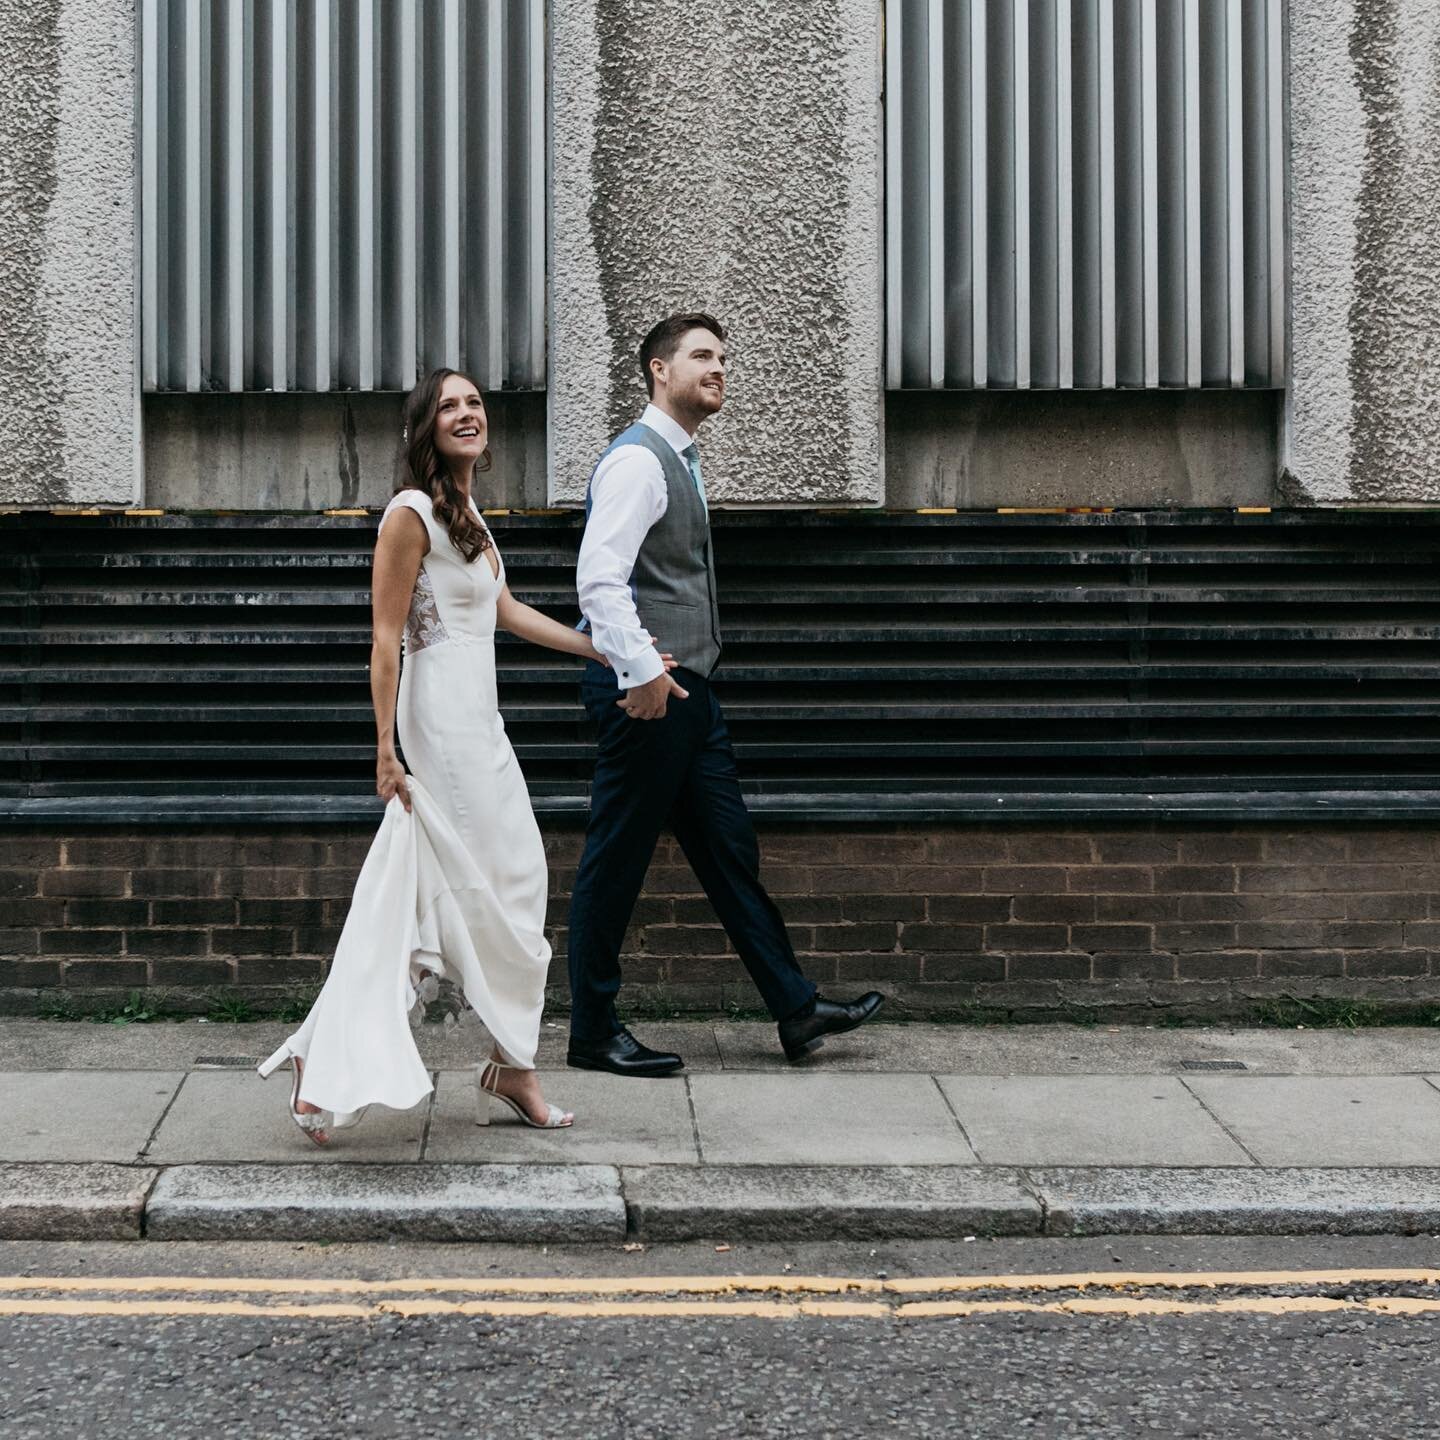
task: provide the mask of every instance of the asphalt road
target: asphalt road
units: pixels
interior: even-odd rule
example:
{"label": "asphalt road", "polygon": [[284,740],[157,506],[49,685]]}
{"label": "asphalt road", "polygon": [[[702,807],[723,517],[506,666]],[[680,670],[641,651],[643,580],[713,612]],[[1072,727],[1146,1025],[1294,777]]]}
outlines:
{"label": "asphalt road", "polygon": [[[1440,1286],[1271,1279],[1259,1286],[1112,1288],[1102,1282],[1117,1272],[1276,1270],[1298,1277],[1322,1269],[1430,1268],[1440,1257],[1440,1243],[1416,1241],[994,1242],[962,1246],[678,1248],[626,1253],[562,1253],[470,1247],[0,1246],[0,1273],[14,1277],[1,1300],[89,1306],[152,1304],[161,1314],[0,1314],[0,1434],[11,1440],[78,1434],[96,1437],[474,1437],[845,1436],[869,1435],[1274,1437],[1323,1435],[1384,1440],[1440,1435],[1440,1315],[1285,1309],[1298,1303],[1362,1304],[1398,1294],[1440,1301]],[[798,1290],[708,1299],[765,1305],[795,1300],[808,1276],[879,1278],[1093,1272],[1092,1288],[1004,1282],[973,1294],[1004,1305],[1053,1304],[1082,1294],[1120,1299],[1122,1313],[1003,1312],[911,1319],[887,1296],[877,1315],[785,1317],[609,1313],[627,1297],[587,1298],[586,1284],[651,1277],[772,1275]],[[427,1277],[469,1277],[468,1295],[499,1294],[514,1276],[572,1282],[566,1301],[594,1310],[578,1316],[368,1313],[358,1318],[226,1313],[223,1306],[355,1302],[340,1281],[415,1282]],[[1199,1314],[1145,1315],[1142,1303],[1178,1298],[1204,1307]],[[298,1286],[277,1294],[225,1292],[234,1277]],[[113,1276],[158,1277],[130,1292],[100,1291],[98,1283]],[[1216,1305],[1259,1298],[1281,1313],[1226,1313]],[[216,1288],[182,1290],[172,1276],[208,1278]],[[185,1304],[215,1305],[214,1313],[173,1313]],[[662,1285],[649,1298],[671,1305]]]}

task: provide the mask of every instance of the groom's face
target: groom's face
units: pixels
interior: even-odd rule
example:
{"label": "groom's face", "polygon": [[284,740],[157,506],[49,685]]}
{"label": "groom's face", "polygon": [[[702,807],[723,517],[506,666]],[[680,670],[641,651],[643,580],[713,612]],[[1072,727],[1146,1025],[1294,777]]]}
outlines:
{"label": "groom's face", "polygon": [[665,368],[667,394],[672,407],[703,415],[717,413],[724,403],[727,359],[724,343],[708,329],[696,328],[682,336],[672,359]]}

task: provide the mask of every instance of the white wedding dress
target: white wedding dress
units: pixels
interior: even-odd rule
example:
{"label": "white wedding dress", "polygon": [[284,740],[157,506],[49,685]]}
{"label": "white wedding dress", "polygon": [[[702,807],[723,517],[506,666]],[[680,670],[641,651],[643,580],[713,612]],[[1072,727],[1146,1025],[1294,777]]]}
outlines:
{"label": "white wedding dress", "polygon": [[406,489],[393,498],[381,519],[381,529],[398,507],[409,506],[422,518],[430,540],[410,603],[397,705],[397,733],[411,779],[412,814],[392,798],[361,871],[326,983],[302,1026],[261,1070],[267,1073],[291,1054],[304,1062],[299,1098],[336,1113],[336,1127],[371,1103],[403,1110],[421,1101],[433,1088],[407,1021],[423,972],[446,975],[456,984],[511,1064],[533,1068],[550,950],[544,932],[548,879],[546,858],[526,786],[497,706],[494,642],[497,602],[504,583],[503,561],[494,547],[468,564],[452,545],[426,494]]}

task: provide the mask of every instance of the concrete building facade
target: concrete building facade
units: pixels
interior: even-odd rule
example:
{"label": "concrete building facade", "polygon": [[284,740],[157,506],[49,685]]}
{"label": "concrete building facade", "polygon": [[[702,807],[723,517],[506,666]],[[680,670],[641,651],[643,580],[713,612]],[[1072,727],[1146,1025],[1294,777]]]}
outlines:
{"label": "concrete building facade", "polygon": [[[548,12],[548,375],[546,388],[497,403],[495,503],[575,504],[590,457],[641,401],[633,344],[651,316],[676,305],[710,306],[733,326],[736,373],[731,410],[713,429],[707,461],[718,503],[918,506],[1418,503],[1440,499],[1435,405],[1440,254],[1435,141],[1440,124],[1440,18],[1424,0],[1322,0],[1288,7],[1289,380],[1287,392],[1023,394],[884,389],[886,164],[885,8],[879,1],[702,5],[689,0],[583,0]],[[135,115],[146,63],[134,6],[122,0],[41,0],[13,16],[0,50],[0,129],[5,157],[0,243],[7,321],[0,339],[0,501],[19,506],[78,504],[307,508],[379,501],[390,488],[395,407],[391,393],[139,395],[135,354],[140,328]]]}

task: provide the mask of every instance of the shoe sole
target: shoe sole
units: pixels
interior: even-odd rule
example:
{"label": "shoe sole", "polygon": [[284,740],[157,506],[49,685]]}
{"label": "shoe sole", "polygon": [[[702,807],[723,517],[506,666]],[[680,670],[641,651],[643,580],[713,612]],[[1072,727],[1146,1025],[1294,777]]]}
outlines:
{"label": "shoe sole", "polygon": [[848,1024],[830,1030],[797,1048],[783,1047],[786,1058],[793,1063],[805,1058],[824,1046],[826,1039],[853,1031],[876,1016],[883,1007],[885,1002],[883,997],[867,1014]]}
{"label": "shoe sole", "polygon": [[567,1066],[571,1068],[615,1075],[625,1078],[664,1078],[681,1072],[684,1068],[683,1061],[680,1065],[650,1068],[618,1068],[584,1058],[567,1055]]}

